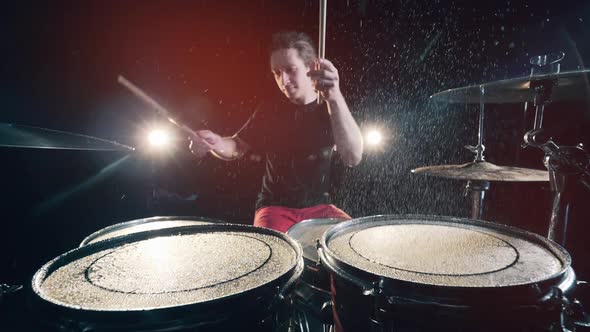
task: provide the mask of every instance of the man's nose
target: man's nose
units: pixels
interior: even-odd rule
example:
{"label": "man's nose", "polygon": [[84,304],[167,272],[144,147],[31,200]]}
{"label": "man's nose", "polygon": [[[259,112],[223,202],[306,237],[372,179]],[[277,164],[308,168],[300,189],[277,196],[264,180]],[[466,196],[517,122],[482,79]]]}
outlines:
{"label": "man's nose", "polygon": [[288,84],[290,80],[289,79],[289,74],[288,76],[285,72],[281,72],[280,77],[281,83],[284,85]]}

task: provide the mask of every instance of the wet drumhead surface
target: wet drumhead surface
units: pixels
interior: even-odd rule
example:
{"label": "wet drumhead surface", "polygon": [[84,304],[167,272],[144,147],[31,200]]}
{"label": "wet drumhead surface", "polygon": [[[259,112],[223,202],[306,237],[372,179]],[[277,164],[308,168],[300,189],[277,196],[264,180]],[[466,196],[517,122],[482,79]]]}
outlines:
{"label": "wet drumhead surface", "polygon": [[[145,231],[156,230],[175,227],[205,224],[210,223],[206,221],[184,220],[163,220],[159,221],[153,221],[142,223],[127,225],[121,224],[120,228],[98,231],[94,237],[88,240],[86,244],[94,243],[100,241],[116,237]],[[116,227],[120,225],[112,225]]]}
{"label": "wet drumhead surface", "polygon": [[280,238],[268,234],[229,232],[212,232],[193,234],[158,237],[126,244],[110,249],[99,251],[61,266],[46,277],[40,287],[41,296],[53,302],[68,306],[91,310],[140,310],[169,307],[204,302],[240,293],[263,285],[274,280],[287,272],[297,264],[297,255],[293,248]]}
{"label": "wet drumhead surface", "polygon": [[464,229],[435,225],[398,225],[372,228],[360,231],[352,236],[350,240],[350,247],[363,258],[381,265],[412,272],[440,275],[459,275],[487,273],[507,268],[516,261],[518,255],[515,249],[506,242],[491,235]]}
{"label": "wet drumhead surface", "polygon": [[368,226],[338,233],[327,242],[328,247],[334,254],[336,258],[356,268],[378,275],[400,280],[435,285],[470,287],[494,287],[525,284],[543,280],[563,269],[562,263],[553,253],[543,246],[515,236],[477,225],[442,223],[435,224],[404,222],[395,221],[390,224],[380,224],[373,227]]}

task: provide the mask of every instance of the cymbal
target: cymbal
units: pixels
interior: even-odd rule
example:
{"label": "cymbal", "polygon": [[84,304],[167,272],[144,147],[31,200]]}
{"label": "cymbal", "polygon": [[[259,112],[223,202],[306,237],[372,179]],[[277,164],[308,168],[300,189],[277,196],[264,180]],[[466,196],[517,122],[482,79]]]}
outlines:
{"label": "cymbal", "polygon": [[116,142],[89,136],[50,129],[6,123],[0,123],[0,146],[7,147],[26,148],[49,149],[76,150],[113,151],[131,151],[135,149],[133,148]]}
{"label": "cymbal", "polygon": [[[516,103],[529,101],[533,101],[534,97],[533,91],[529,88],[531,80],[555,79],[557,84],[553,88],[551,96],[551,101],[577,101],[590,100],[590,87],[589,83],[590,73],[590,69],[584,69],[582,70],[570,71],[557,74],[548,74],[531,77],[530,76],[494,81],[478,85],[474,85],[446,90],[435,94],[430,97],[430,100],[437,102],[454,103],[478,103],[482,102],[487,103]],[[482,86],[485,88],[485,94],[482,98],[480,90]]]}
{"label": "cymbal", "polygon": [[549,175],[548,171],[533,169],[514,167],[502,166],[498,166],[488,162],[473,162],[461,165],[445,165],[421,167],[410,171],[415,174],[423,174],[440,177],[463,180],[503,181],[549,181]]}

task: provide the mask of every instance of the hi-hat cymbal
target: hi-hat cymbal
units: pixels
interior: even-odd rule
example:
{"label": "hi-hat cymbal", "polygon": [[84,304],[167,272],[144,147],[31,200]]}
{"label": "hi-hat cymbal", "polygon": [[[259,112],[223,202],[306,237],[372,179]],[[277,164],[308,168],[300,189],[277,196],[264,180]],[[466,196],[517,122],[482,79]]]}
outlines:
{"label": "hi-hat cymbal", "polygon": [[423,174],[440,177],[463,180],[503,181],[549,181],[549,175],[548,171],[533,169],[514,167],[502,166],[498,166],[488,162],[473,162],[461,165],[445,165],[421,167],[412,170],[412,173],[419,174]]}
{"label": "hi-hat cymbal", "polygon": [[[589,83],[590,73],[590,68],[581,70],[535,76],[532,78],[529,76],[490,82],[478,85],[474,85],[446,90],[435,94],[430,97],[431,101],[450,103],[516,103],[529,101],[533,101],[534,95],[533,91],[529,88],[531,80],[555,79],[556,84],[553,88],[551,96],[551,101],[571,101],[590,100],[590,87]],[[485,95],[481,96],[481,87],[485,88]]]}
{"label": "hi-hat cymbal", "polygon": [[0,123],[0,146],[22,148],[54,149],[71,150],[84,150],[107,151],[132,151],[134,148],[115,142],[94,137],[66,132],[37,127],[4,123]]}

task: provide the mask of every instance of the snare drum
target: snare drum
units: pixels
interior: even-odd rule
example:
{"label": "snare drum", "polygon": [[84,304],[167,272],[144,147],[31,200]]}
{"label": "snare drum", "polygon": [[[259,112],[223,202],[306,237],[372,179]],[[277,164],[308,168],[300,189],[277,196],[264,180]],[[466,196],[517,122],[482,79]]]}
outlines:
{"label": "snare drum", "polygon": [[345,220],[336,218],[327,218],[323,219],[310,219],[302,221],[293,225],[286,233],[300,243],[303,249],[304,269],[300,282],[294,291],[293,301],[293,305],[292,323],[298,331],[304,332],[311,331],[321,331],[322,328],[327,329],[332,323],[332,319],[330,285],[329,275],[319,262],[317,247],[318,242],[324,232],[330,228]]}
{"label": "snare drum", "polygon": [[572,291],[576,281],[569,254],[559,245],[535,234],[504,225],[468,219],[434,216],[376,216],[358,219],[336,226],[324,233],[319,251],[320,261],[331,274],[338,324],[345,331],[391,330],[414,331],[437,330],[542,331],[561,330],[561,299]]}
{"label": "snare drum", "polygon": [[118,236],[122,236],[144,231],[157,230],[167,228],[214,223],[223,223],[223,221],[208,218],[198,217],[187,217],[165,216],[155,216],[157,217],[152,217],[133,220],[112,225],[95,232],[88,236],[81,242],[80,247],[96,242],[113,238]]}
{"label": "snare drum", "polygon": [[289,312],[290,294],[303,269],[302,251],[298,243],[281,233],[272,230],[242,225],[220,224],[204,224],[141,232],[97,242],[75,249],[49,262],[36,272],[32,280],[34,312],[43,313],[39,320],[45,325],[64,331],[209,331],[237,330],[275,331],[287,324]]}

